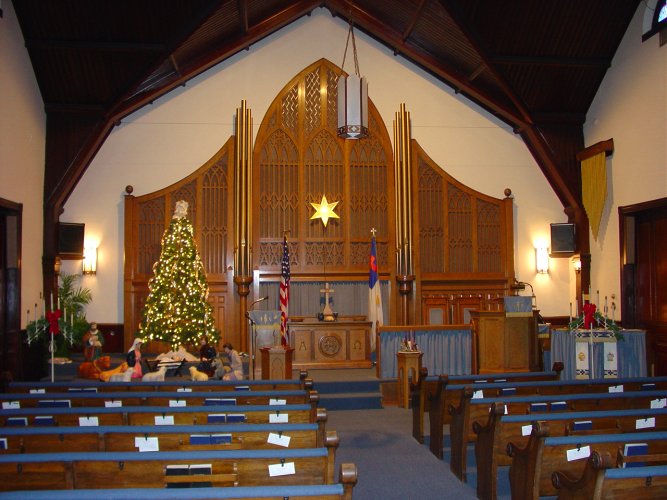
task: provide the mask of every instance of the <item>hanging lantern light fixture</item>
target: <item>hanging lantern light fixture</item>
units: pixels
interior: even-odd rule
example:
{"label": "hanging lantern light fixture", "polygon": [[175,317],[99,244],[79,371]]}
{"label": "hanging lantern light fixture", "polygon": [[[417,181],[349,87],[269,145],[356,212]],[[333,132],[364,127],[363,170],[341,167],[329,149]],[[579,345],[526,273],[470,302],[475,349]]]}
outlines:
{"label": "hanging lantern light fixture", "polygon": [[344,71],[345,60],[350,40],[352,40],[352,49],[354,60],[354,74],[347,76],[343,74],[339,77],[337,86],[338,98],[338,124],[337,133],[339,137],[346,139],[360,139],[368,136],[368,94],[366,78],[360,76],[356,45],[353,29],[353,24],[351,20],[341,69]]}

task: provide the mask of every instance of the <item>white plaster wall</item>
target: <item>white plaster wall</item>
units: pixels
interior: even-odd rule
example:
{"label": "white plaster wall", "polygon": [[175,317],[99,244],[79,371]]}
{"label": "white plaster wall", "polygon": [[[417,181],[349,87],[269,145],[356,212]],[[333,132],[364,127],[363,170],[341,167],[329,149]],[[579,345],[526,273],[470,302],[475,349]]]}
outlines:
{"label": "white plaster wall", "polygon": [[[61,220],[86,223],[86,238],[99,244],[98,274],[82,282],[93,290],[93,302],[88,309],[88,318],[103,322],[122,322],[123,224],[123,193],[126,185],[133,185],[135,195],[142,195],[174,183],[200,166],[216,152],[233,132],[233,116],[242,99],[246,99],[253,115],[255,134],[269,105],[284,85],[305,67],[324,57],[341,65],[348,25],[319,8],[309,17],[305,17],[205,73],[151,105],[126,118],[110,135],[67,203]],[[413,136],[433,159],[460,181],[486,194],[501,198],[505,187],[511,187],[515,197],[515,241],[517,278],[534,284],[539,307],[544,315],[567,315],[569,298],[569,260],[552,260],[550,275],[536,276],[534,268],[534,245],[538,240],[549,241],[549,223],[567,221],[560,204],[522,141],[507,127],[427,74],[363,34],[355,31],[361,72],[369,79],[369,94],[391,132],[394,115],[403,101],[411,115]],[[75,263],[64,262],[63,272],[75,272]],[[345,70],[352,71],[349,53]]]}
{"label": "white plaster wall", "polygon": [[584,131],[586,144],[590,145],[613,137],[615,146],[614,155],[607,161],[608,198],[600,227],[600,233],[597,242],[591,235],[591,252],[592,266],[591,281],[594,295],[598,289],[601,296],[617,294],[617,319],[620,312],[620,263],[618,207],[661,198],[667,196],[667,47],[659,47],[659,37],[655,36],[643,43],[641,39],[646,7],[641,3],[589,111]]}
{"label": "white plaster wall", "polygon": [[41,97],[12,3],[4,1],[3,8],[4,17],[0,21],[0,53],[2,57],[2,70],[0,74],[0,197],[23,205],[22,224],[21,300],[22,304],[21,327],[26,325],[25,311],[29,308],[34,310],[34,303],[38,302],[42,288],[42,219],[45,146],[45,116]]}

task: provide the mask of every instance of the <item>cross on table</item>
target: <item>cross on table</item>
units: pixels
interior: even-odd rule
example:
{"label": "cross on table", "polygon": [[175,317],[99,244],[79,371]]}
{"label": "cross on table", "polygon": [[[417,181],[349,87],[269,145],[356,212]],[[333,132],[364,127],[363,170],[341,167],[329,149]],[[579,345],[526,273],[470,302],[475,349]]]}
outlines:
{"label": "cross on table", "polygon": [[332,311],[329,303],[330,295],[331,294],[335,293],[335,289],[331,288],[327,281],[324,288],[320,289],[320,293],[325,293],[325,306],[323,310],[324,316],[330,315],[329,316],[333,315],[333,311]]}

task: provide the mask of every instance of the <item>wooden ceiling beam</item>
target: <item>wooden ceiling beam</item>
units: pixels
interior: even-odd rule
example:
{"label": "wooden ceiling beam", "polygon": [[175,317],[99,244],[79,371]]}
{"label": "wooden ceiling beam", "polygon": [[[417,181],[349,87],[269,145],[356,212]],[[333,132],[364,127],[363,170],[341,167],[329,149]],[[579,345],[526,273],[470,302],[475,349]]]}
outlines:
{"label": "wooden ceiling beam", "polygon": [[89,51],[122,52],[163,52],[166,48],[165,44],[155,43],[121,42],[117,41],[113,42],[89,41],[63,40],[29,39],[25,41],[25,47],[30,50],[66,50]]}
{"label": "wooden ceiling beam", "polygon": [[569,67],[602,69],[607,70],[611,65],[607,59],[599,58],[578,58],[556,57],[513,56],[495,55],[489,58],[490,62],[494,64],[505,65],[531,65],[555,67]]}
{"label": "wooden ceiling beam", "polygon": [[422,15],[427,0],[421,0],[415,11],[409,24],[403,32],[402,37],[403,43],[408,39],[415,27],[419,19]]}

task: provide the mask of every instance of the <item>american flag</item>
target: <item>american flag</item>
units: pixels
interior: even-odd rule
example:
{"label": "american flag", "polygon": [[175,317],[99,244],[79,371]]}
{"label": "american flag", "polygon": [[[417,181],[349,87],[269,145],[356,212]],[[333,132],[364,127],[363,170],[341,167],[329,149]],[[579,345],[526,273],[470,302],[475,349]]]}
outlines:
{"label": "american flag", "polygon": [[289,293],[290,275],[290,268],[289,251],[286,237],[284,237],[283,246],[282,268],[281,272],[280,291],[280,303],[281,319],[280,323],[281,343],[283,346],[288,345],[289,341],[287,324],[288,318]]}

